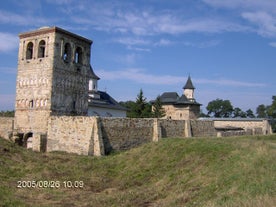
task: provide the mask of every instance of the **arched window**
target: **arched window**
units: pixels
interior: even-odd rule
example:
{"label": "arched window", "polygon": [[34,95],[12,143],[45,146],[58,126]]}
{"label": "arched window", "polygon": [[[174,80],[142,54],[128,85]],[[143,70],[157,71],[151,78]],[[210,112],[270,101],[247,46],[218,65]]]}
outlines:
{"label": "arched window", "polygon": [[78,46],[75,52],[75,63],[80,63],[81,65],[82,62],[82,57],[83,59],[82,55],[83,57],[82,53],[82,49],[79,47]]}
{"label": "arched window", "polygon": [[45,41],[43,40],[42,39],[39,43],[38,54],[38,58],[44,58],[45,56]]}
{"label": "arched window", "polygon": [[63,59],[65,62],[69,62],[71,59],[71,47],[69,43],[66,43],[64,47]]}
{"label": "arched window", "polygon": [[34,43],[30,42],[27,44],[26,55],[26,59],[32,59],[33,57],[33,44]]}

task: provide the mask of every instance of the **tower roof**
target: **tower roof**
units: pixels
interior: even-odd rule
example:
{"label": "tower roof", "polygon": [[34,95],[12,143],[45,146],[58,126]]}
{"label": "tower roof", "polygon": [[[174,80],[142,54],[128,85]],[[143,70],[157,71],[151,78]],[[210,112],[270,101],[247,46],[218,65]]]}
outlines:
{"label": "tower roof", "polygon": [[94,79],[99,80],[100,79],[95,73],[91,65],[90,64],[91,78]]}
{"label": "tower roof", "polygon": [[191,77],[189,76],[187,81],[184,87],[182,88],[185,89],[195,89],[195,86],[194,88],[193,84],[191,80]]}

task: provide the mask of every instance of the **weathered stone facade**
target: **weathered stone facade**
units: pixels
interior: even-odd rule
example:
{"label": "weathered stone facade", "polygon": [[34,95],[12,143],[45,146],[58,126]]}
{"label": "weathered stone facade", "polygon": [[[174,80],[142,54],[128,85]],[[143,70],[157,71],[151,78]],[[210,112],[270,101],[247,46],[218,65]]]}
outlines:
{"label": "weathered stone facade", "polygon": [[[245,135],[255,135],[268,134],[272,134],[272,130],[271,125],[268,120],[259,118],[261,119],[252,118],[254,119],[247,118],[241,119],[237,118],[233,118],[229,119],[225,118],[226,119],[213,119],[214,123],[214,127],[219,131],[220,131],[220,135],[218,136],[224,136]],[[233,130],[236,128],[237,130]]]}
{"label": "weathered stone facade", "polygon": [[13,131],[14,127],[14,118],[12,117],[0,117],[0,137],[2,137],[6,139],[10,139],[12,136]]}
{"label": "weathered stone facade", "polygon": [[164,105],[161,107],[165,110],[166,116],[166,118],[176,120],[182,120],[197,119],[199,116],[200,110],[200,106],[198,105],[187,105],[181,106],[169,104],[168,105]]}
{"label": "weathered stone facade", "polygon": [[[194,97],[194,93],[195,87],[194,87],[190,76],[189,76],[187,81],[183,88],[183,93],[180,97],[176,92],[166,92],[162,94],[159,98],[165,113],[165,117],[163,118],[178,120],[185,120],[196,119],[199,117],[200,113],[200,105],[202,104],[197,103]],[[154,110],[154,106],[153,109],[151,110]]]}
{"label": "weathered stone facade", "polygon": [[[207,120],[182,120],[160,119],[148,118],[150,119],[134,118],[106,118],[82,116],[50,116],[47,121],[48,125],[47,131],[43,134],[34,132],[29,142],[24,146],[37,151],[63,151],[86,155],[93,155],[98,156],[110,153],[112,151],[124,150],[132,148],[148,142],[157,141],[163,138],[171,138],[176,137],[180,138],[195,137],[205,137],[228,136],[264,134],[269,134],[272,132],[265,130],[270,128],[269,122],[266,120],[253,119],[239,123],[238,121],[224,120],[217,121]],[[9,139],[13,128],[13,118],[0,118],[0,136]],[[243,125],[242,130],[237,131],[233,130],[223,131],[217,131],[215,127],[222,126],[236,126],[234,124]]]}
{"label": "weathered stone facade", "polygon": [[33,31],[19,34],[20,41],[18,59],[18,66],[16,88],[15,119],[15,133],[23,135],[36,133],[45,134],[47,131],[48,118],[52,115],[87,115],[88,105],[87,99],[89,78],[91,74],[90,67],[90,52],[92,41],[69,32],[57,27],[46,27]]}
{"label": "weathered stone facade", "polygon": [[138,118],[110,118],[88,117],[52,116],[49,120],[49,127],[47,141],[47,151],[64,151],[88,155],[101,155],[110,153],[112,151],[124,150],[132,148],[148,142],[157,141],[162,138],[169,137],[186,137],[186,131],[190,129],[185,129],[185,121],[157,119],[151,118],[146,119]]}

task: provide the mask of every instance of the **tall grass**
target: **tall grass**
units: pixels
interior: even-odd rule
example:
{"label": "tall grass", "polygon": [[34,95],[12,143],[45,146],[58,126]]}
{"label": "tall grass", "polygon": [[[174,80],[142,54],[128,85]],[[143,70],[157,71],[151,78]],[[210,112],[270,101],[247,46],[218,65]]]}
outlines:
{"label": "tall grass", "polygon": [[[268,136],[221,138],[214,138],[164,139],[157,143],[151,143],[123,152],[117,152],[101,158],[77,155],[59,152],[44,154],[30,151],[0,139],[0,206],[140,206],[220,206],[224,207],[237,206],[273,206],[276,202],[276,135]],[[59,188],[16,188],[19,180],[58,181],[62,184]],[[81,181],[85,184],[83,188],[71,188],[63,186],[62,181]]]}

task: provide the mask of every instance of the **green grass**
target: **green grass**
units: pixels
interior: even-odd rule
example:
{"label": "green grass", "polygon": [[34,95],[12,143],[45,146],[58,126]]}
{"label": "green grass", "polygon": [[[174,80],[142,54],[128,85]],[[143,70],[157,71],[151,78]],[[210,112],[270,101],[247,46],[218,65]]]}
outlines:
{"label": "green grass", "polygon": [[[270,207],[276,203],[276,135],[270,136],[215,138],[164,139],[157,143],[151,143],[123,152],[117,152],[101,158],[77,155],[59,152],[43,154],[24,149],[0,138],[0,206],[116,206],[189,206],[218,206],[227,207],[242,206],[249,207],[254,206],[261,207],[265,206]],[[59,188],[17,188],[18,181],[33,181],[57,181],[61,184]],[[81,181],[85,184],[83,188],[65,188],[62,181]]]}

